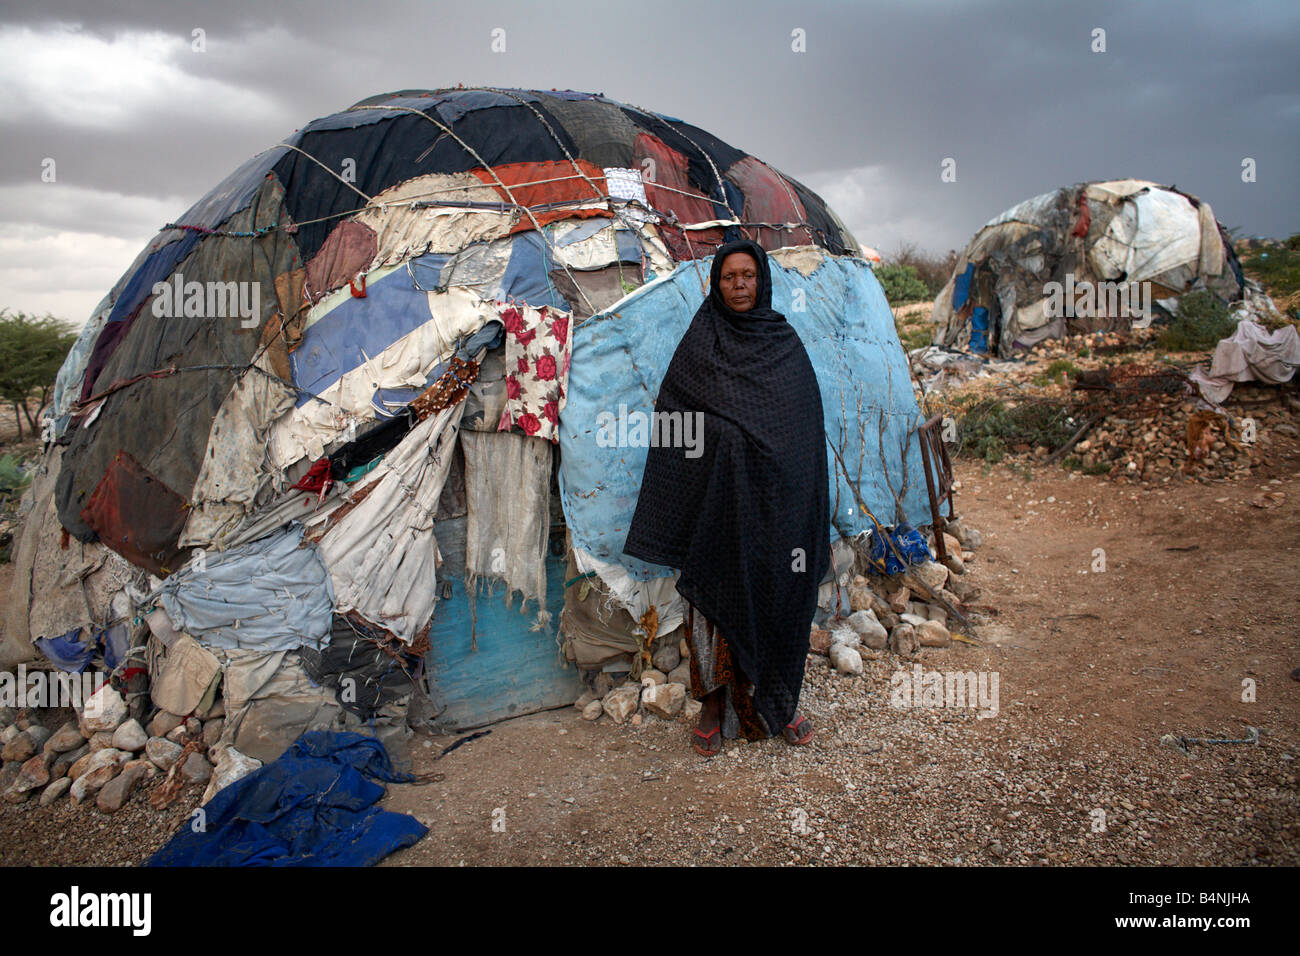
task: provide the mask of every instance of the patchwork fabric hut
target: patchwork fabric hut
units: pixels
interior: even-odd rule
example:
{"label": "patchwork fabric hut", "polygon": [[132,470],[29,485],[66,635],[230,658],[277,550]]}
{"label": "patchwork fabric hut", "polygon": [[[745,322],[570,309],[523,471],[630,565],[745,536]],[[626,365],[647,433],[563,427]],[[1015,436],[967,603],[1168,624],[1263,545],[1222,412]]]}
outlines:
{"label": "patchwork fabric hut", "polygon": [[1208,204],[1175,188],[1137,180],[1118,180],[1069,186],[1026,200],[991,220],[972,239],[933,306],[934,343],[1008,358],[1042,340],[1087,332],[1120,330],[1172,312],[1182,294],[1206,289],[1228,303],[1240,297],[1244,280],[1230,240]]}
{"label": "patchwork fabric hut", "polygon": [[[732,238],[751,236],[773,252],[774,306],[790,317],[815,363],[824,399],[828,444],[841,450],[849,471],[830,466],[837,576],[849,570],[847,540],[873,527],[849,489],[854,484],[881,523],[929,521],[915,429],[920,417],[888,305],[856,242],[822,200],[797,181],[684,121],[584,92],[462,88],[381,95],[314,122],[248,161],[154,238],[94,312],[59,374],[46,456],[29,505],[3,647],[7,664],[39,654],[66,670],[97,666],[150,678],[135,707],[199,714],[225,707],[224,744],[270,760],[304,729],[365,724],[399,737],[409,722],[455,729],[571,702],[599,671],[635,672],[654,649],[676,643],[682,614],[670,569],[643,565],[620,553],[647,450],[635,427],[649,412],[668,360],[703,296],[712,249]],[[836,582],[827,579],[823,603],[833,608]]]}

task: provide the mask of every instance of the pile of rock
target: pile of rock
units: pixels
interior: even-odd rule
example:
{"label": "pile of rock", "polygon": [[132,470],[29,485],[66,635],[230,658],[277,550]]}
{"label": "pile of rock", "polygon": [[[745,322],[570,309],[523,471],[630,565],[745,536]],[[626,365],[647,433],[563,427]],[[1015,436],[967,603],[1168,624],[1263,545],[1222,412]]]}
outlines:
{"label": "pile of rock", "polygon": [[[920,648],[947,648],[952,642],[946,605],[964,614],[970,602],[979,595],[979,589],[965,579],[966,566],[975,558],[974,552],[982,542],[980,533],[955,520],[944,535],[948,559],[947,565],[932,561],[908,568],[908,573],[888,576],[855,576],[849,589],[851,605],[848,617],[834,622],[827,628],[814,628],[810,635],[810,651],[827,656],[839,672],[858,676],[863,670],[861,648],[883,651],[904,657],[914,656]],[[921,583],[914,586],[909,580],[909,575]]]}
{"label": "pile of rock", "polygon": [[219,790],[262,765],[232,748],[216,746],[224,725],[224,707],[219,700],[202,717],[185,717],[160,711],[145,726],[128,714],[128,706],[120,693],[107,683],[76,710],[76,717],[53,731],[37,722],[29,712],[0,707],[0,759],[0,798],[15,804],[38,798],[46,806],[67,795],[76,805],[92,800],[101,811],[112,814],[121,808],[141,784],[166,776],[178,790],[184,784],[207,785],[202,801],[206,803]]}
{"label": "pile of rock", "polygon": [[[849,588],[851,608],[846,618],[835,618],[828,628],[811,628],[809,651],[827,657],[841,674],[861,675],[864,669],[862,649],[873,649],[911,658],[922,648],[948,648],[953,640],[944,603],[964,614],[981,591],[964,576],[982,542],[982,534],[955,519],[944,533],[948,564],[931,561],[909,568],[907,574],[854,577]],[[595,721],[607,716],[617,724],[641,725],[645,712],[666,719],[695,720],[701,705],[690,697],[689,647],[683,638],[677,645],[660,647],[653,656],[654,668],[643,671],[638,683],[601,672],[574,704],[586,719]],[[915,594],[909,576],[920,581]],[[937,601],[924,594],[927,587]]]}
{"label": "pile of rock", "polygon": [[693,719],[701,706],[689,696],[690,672],[688,660],[689,650],[685,639],[673,644],[663,644],[653,653],[653,667],[643,670],[638,681],[625,680],[623,675],[614,676],[604,672],[597,673],[592,680],[591,686],[573,703],[585,719],[595,721],[606,715],[615,723],[639,726],[647,713],[666,720],[679,718]]}
{"label": "pile of rock", "polygon": [[1258,391],[1259,398],[1247,398],[1251,405],[1230,400],[1225,409],[1230,419],[1214,415],[1205,435],[1204,457],[1194,458],[1188,446],[1189,420],[1196,415],[1207,416],[1192,402],[1173,397],[1161,397],[1140,414],[1112,415],[1101,422],[1074,450],[1085,470],[1104,473],[1120,483],[1162,484],[1185,475],[1195,480],[1237,480],[1251,476],[1253,467],[1268,465],[1280,442],[1295,442],[1300,436],[1300,400],[1275,390],[1239,388],[1234,391],[1234,398]]}

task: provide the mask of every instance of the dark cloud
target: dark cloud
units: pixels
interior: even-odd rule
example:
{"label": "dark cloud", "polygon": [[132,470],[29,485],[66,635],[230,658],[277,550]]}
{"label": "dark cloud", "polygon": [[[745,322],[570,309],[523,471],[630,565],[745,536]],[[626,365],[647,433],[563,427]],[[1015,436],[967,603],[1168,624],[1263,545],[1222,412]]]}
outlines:
{"label": "dark cloud", "polygon": [[[1036,2],[854,4],[766,2],[729,5],[663,1],[652,4],[562,3],[238,2],[217,4],[45,2],[6,13],[0,27],[48,31],[64,23],[105,42],[154,31],[181,45],[171,64],[179,81],[162,99],[105,124],[72,123],[30,104],[8,104],[0,128],[0,187],[33,181],[43,157],[59,157],[60,182],[133,196],[194,201],[244,159],[311,120],[381,91],[457,84],[583,88],[685,118],[811,185],[846,182],[844,217],[862,240],[888,251],[907,238],[935,251],[961,245],[983,222],[1023,198],[1079,180],[1134,177],[1176,184],[1210,202],[1221,220],[1253,234],[1284,235],[1296,228],[1300,90],[1294,51],[1300,47],[1300,8],[1291,3],[1101,3],[1080,9]],[[957,181],[940,182],[940,162],[947,156],[957,160]],[[490,30],[506,29],[507,53],[490,51]],[[1256,159],[1257,183],[1241,183],[1242,158]],[[1091,30],[1106,30],[1106,53],[1090,52]],[[206,53],[187,49],[196,26],[206,32]],[[791,31],[805,30],[806,53],[791,50]],[[12,86],[0,69],[0,108]]]}

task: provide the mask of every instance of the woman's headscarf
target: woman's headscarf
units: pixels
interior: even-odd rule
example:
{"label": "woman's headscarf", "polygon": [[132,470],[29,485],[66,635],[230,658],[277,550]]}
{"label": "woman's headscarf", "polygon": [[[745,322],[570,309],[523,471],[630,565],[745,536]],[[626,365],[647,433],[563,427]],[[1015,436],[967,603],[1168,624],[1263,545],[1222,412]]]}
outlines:
{"label": "woman's headscarf", "polygon": [[[820,392],[813,367],[797,333],[771,305],[772,287],[767,254],[757,243],[745,239],[719,247],[712,260],[710,289],[668,365],[654,410],[658,413],[703,413],[703,452],[693,459],[680,447],[650,447],[634,517],[624,547],[625,554],[681,570],[676,590],[716,625],[754,689],[755,709],[775,735],[793,718],[799,694],[818,587],[829,566],[828,466]],[[751,254],[759,268],[755,308],[738,313],[726,307],[719,286],[723,260],[735,251]]]}

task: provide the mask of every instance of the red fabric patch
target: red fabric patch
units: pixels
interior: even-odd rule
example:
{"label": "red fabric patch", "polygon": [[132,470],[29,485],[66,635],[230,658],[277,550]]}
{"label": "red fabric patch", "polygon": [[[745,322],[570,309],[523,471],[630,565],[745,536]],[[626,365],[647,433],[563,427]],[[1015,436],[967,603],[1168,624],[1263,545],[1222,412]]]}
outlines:
{"label": "red fabric patch", "polygon": [[[755,158],[748,156],[736,162],[724,175],[741,190],[745,198],[742,216],[746,222],[801,223],[806,221],[805,210],[793,188],[775,171]],[[750,235],[767,251],[785,246],[815,244],[809,228],[802,227],[791,230],[781,230],[764,227],[747,227],[742,230],[745,235]]]}
{"label": "red fabric patch", "polygon": [[308,297],[314,303],[332,290],[339,288],[367,267],[377,254],[377,237],[375,232],[364,224],[349,219],[335,226],[317,253],[306,266],[306,284]]}
{"label": "red fabric patch", "polygon": [[96,533],[103,544],[134,564],[163,578],[176,570],[184,563],[184,553],[175,546],[186,521],[187,504],[185,500],[150,473],[125,451],[119,451],[81,513],[82,520]]}
{"label": "red fabric patch", "polygon": [[[718,219],[715,209],[706,196],[689,181],[687,157],[650,133],[642,133],[637,136],[634,146],[634,165],[642,171],[648,204],[658,212],[675,214],[679,222],[691,224]],[[671,255],[678,261],[711,255],[714,249],[723,243],[722,229],[691,230],[688,237],[682,229],[662,223],[658,226]]]}
{"label": "red fabric patch", "polygon": [[1091,215],[1086,195],[1081,193],[1078,200],[1079,210],[1079,215],[1071,234],[1076,237],[1086,237],[1090,226]]}
{"label": "red fabric patch", "polygon": [[[506,164],[487,169],[480,167],[471,171],[485,184],[493,187],[503,201],[533,207],[554,203],[587,202],[606,198],[606,193],[599,188],[604,180],[604,171],[587,160],[577,159],[572,163],[567,160]],[[570,218],[612,217],[608,209],[577,209],[566,207],[550,210],[534,209],[533,216],[539,225]],[[534,229],[533,221],[525,214],[510,232],[516,233]],[[575,164],[591,181],[583,178],[575,168]]]}

